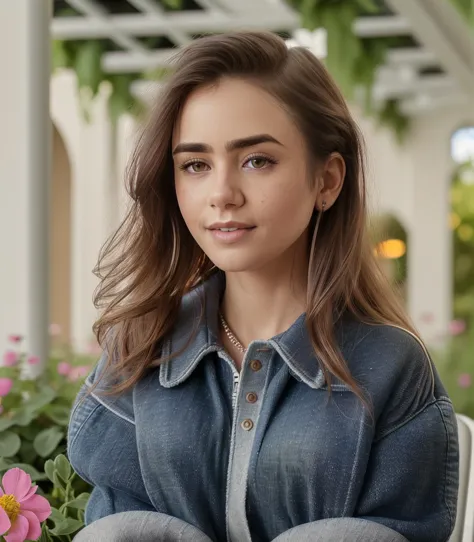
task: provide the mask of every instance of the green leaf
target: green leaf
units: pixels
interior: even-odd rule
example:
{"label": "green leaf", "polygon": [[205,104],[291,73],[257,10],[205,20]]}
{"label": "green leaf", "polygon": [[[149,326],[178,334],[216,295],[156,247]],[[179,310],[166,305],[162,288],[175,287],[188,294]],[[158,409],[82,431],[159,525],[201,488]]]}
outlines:
{"label": "green leaf", "polygon": [[380,125],[384,125],[392,127],[394,130],[399,143],[402,143],[410,126],[410,119],[404,115],[400,110],[399,102],[396,100],[388,100],[378,114],[378,118]]}
{"label": "green leaf", "polygon": [[357,11],[354,4],[344,4],[337,9],[333,8],[326,8],[322,13],[323,21],[323,25],[327,32],[327,53],[326,64],[328,69],[347,98],[351,98],[354,90],[354,83],[353,79],[354,67],[358,57],[361,53],[361,46],[359,38],[354,35],[352,28],[354,22],[357,16]]}
{"label": "green leaf", "polygon": [[38,541],[39,542],[52,542],[52,539],[48,531],[48,528],[45,521],[45,523],[43,523],[42,528],[41,535]]}
{"label": "green leaf", "polygon": [[65,490],[66,482],[64,482],[56,470],[55,470],[53,474],[53,483],[56,488],[60,488],[63,490]]}
{"label": "green leaf", "polygon": [[45,387],[29,401],[25,402],[24,407],[26,411],[31,413],[40,411],[44,407],[49,404],[55,399],[57,395],[56,391],[49,387]]}
{"label": "green leaf", "polygon": [[80,529],[84,526],[81,521],[70,518],[66,518],[65,520],[57,524],[55,528],[50,530],[51,534],[58,536],[69,535],[74,533]]}
{"label": "green leaf", "polygon": [[109,97],[108,103],[109,115],[112,122],[116,122],[122,114],[131,111],[135,101],[130,91],[130,87],[132,82],[135,78],[133,74],[118,74],[109,77],[108,79],[112,86],[112,91]]}
{"label": "green leaf", "polygon": [[177,10],[181,9],[183,0],[162,0],[163,4],[169,8],[175,10]]}
{"label": "green leaf", "polygon": [[318,20],[317,0],[303,0],[301,4],[300,9],[302,19],[302,23],[304,27],[312,31],[316,29],[320,24],[320,20]]}
{"label": "green leaf", "polygon": [[39,426],[35,423],[31,423],[30,425],[24,426],[18,428],[18,432],[19,434],[23,439],[28,441],[33,442],[35,438],[39,431]]}
{"label": "green leaf", "polygon": [[0,457],[0,471],[3,471],[1,472],[8,470],[14,462],[12,460],[3,458],[4,457]]}
{"label": "green leaf", "polygon": [[85,510],[88,501],[90,496],[89,494],[82,494],[87,496],[83,497],[82,495],[73,500],[64,504],[68,507],[74,508],[80,510]]}
{"label": "green leaf", "polygon": [[55,468],[53,460],[50,459],[45,462],[44,469],[47,476],[51,482],[54,482],[54,476]]}
{"label": "green leaf", "polygon": [[38,456],[35,450],[32,442],[27,440],[22,440],[21,447],[19,451],[19,455],[22,462],[30,464],[33,464]]}
{"label": "green leaf", "polygon": [[53,421],[59,425],[64,426],[68,426],[71,412],[71,409],[65,406],[59,405],[50,405],[45,408],[44,413]]}
{"label": "green leaf", "polygon": [[366,13],[373,14],[380,13],[381,9],[379,5],[378,6],[375,0],[356,0],[356,1],[360,8],[366,12]]}
{"label": "green leaf", "polygon": [[15,413],[16,414],[12,417],[13,425],[16,425],[24,427],[25,427],[31,424],[33,420],[34,420],[36,416],[36,412],[34,412],[26,409]]}
{"label": "green leaf", "polygon": [[52,65],[53,71],[60,68],[68,68],[72,66],[72,58],[70,52],[67,47],[65,41],[57,40],[53,40],[51,48],[52,56]]}
{"label": "green leaf", "polygon": [[13,418],[2,418],[4,419],[0,419],[0,432],[2,432],[11,427],[15,425],[15,420],[14,422]]}
{"label": "green leaf", "polygon": [[56,447],[65,436],[64,432],[57,427],[51,427],[51,428],[41,431],[36,437],[33,444],[35,449],[40,456],[44,458],[48,457],[54,451]]}
{"label": "green leaf", "polygon": [[52,521],[56,524],[63,522],[66,519],[64,515],[60,513],[60,512],[57,508],[53,507],[51,507],[51,514],[48,519]]}
{"label": "green leaf", "polygon": [[78,85],[79,89],[86,88],[91,90],[93,98],[98,93],[100,84],[105,78],[101,65],[104,48],[103,43],[97,40],[84,41],[82,46],[78,49],[74,67],[76,72]]}
{"label": "green leaf", "polygon": [[66,483],[68,481],[71,475],[72,470],[70,465],[68,461],[64,455],[60,455],[55,458],[54,462],[54,466],[56,470],[61,477]]}
{"label": "green leaf", "polygon": [[11,457],[15,455],[20,450],[21,444],[21,440],[19,436],[15,433],[11,431],[5,431],[0,434],[0,456],[5,457]]}

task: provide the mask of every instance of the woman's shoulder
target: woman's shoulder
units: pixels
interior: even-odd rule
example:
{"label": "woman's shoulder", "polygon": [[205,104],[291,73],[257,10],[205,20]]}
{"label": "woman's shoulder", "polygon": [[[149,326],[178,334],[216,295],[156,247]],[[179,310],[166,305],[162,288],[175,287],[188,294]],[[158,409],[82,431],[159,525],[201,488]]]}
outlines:
{"label": "woman's shoulder", "polygon": [[428,351],[422,340],[409,330],[395,325],[375,325],[352,320],[344,323],[339,335],[339,341],[342,352],[352,374],[369,396],[374,407],[375,412],[387,418],[387,423],[395,423],[395,418],[399,420],[415,415],[437,401],[450,401],[441,381]]}
{"label": "woman's shoulder", "polygon": [[421,338],[411,331],[400,326],[387,324],[373,324],[347,317],[338,328],[337,337],[342,349],[353,352],[370,359],[372,353],[393,359],[398,367],[408,362],[412,365],[413,359],[423,364],[430,359],[428,351]]}

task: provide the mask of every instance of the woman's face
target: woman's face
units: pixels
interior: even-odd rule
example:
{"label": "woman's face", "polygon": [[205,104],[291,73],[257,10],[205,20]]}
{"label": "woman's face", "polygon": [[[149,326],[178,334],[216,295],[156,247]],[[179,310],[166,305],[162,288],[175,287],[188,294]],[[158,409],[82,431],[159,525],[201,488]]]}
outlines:
{"label": "woman's face", "polygon": [[256,86],[243,80],[225,79],[216,85],[198,89],[188,98],[175,128],[172,144],[177,198],[182,215],[193,237],[212,262],[219,268],[227,272],[256,271],[267,267],[274,271],[289,261],[306,260],[307,228],[315,207],[318,189],[317,183],[308,178],[306,146],[302,136],[288,115],[274,98]]}

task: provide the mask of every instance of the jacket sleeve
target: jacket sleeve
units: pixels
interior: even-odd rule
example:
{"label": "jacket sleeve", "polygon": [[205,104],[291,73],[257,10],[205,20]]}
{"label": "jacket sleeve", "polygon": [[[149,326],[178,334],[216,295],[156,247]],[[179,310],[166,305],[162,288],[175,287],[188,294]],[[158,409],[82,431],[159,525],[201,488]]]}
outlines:
{"label": "jacket sleeve", "polygon": [[94,377],[95,371],[89,377],[79,393],[72,410],[68,431],[68,458],[74,470],[79,476],[93,487],[90,499],[86,508],[85,519],[86,525],[105,516],[121,512],[141,510],[146,511],[156,511],[150,501],[143,481],[138,458],[134,421],[127,411],[126,402],[118,403],[102,400],[97,395],[88,393]]}
{"label": "jacket sleeve", "polygon": [[453,531],[456,515],[458,479],[458,447],[456,418],[450,401],[446,398],[442,398],[429,404],[422,410],[385,434],[380,435],[373,445],[362,492],[357,507],[356,516],[382,524],[401,534],[412,542],[446,542]]}
{"label": "jacket sleeve", "polygon": [[[453,531],[456,515],[458,477],[458,449],[456,420],[450,401],[443,398],[428,405],[420,412],[380,437],[374,442],[366,472],[365,480],[354,518],[377,523],[381,528],[368,529],[372,536],[364,539],[373,542],[384,539],[397,540],[394,536],[388,535],[385,528],[391,529],[410,542],[446,542]],[[318,541],[326,539],[322,531],[324,526],[335,537],[339,532],[332,529],[344,531],[345,525],[315,521],[294,528],[280,535],[274,542]],[[352,535],[356,534],[363,524],[356,523]]]}

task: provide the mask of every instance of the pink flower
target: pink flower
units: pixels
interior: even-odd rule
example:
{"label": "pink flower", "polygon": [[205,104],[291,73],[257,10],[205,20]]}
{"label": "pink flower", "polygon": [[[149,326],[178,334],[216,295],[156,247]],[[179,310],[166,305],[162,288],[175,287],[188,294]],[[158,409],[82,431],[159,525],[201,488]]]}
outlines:
{"label": "pink flower", "polygon": [[466,329],[466,322],[463,320],[458,320],[460,319],[456,320],[453,320],[449,325],[449,331],[452,336],[456,336],[462,334]]}
{"label": "pink flower", "polygon": [[7,350],[4,354],[3,359],[3,365],[8,367],[16,365],[18,361],[18,354],[15,352],[11,350]]}
{"label": "pink flower", "polygon": [[61,334],[61,327],[59,324],[53,323],[49,325],[49,332],[50,336],[55,337],[60,336]]}
{"label": "pink flower", "polygon": [[3,397],[9,394],[13,385],[13,383],[12,379],[8,378],[0,378],[0,397]]}
{"label": "pink flower", "polygon": [[28,360],[27,360],[30,365],[36,365],[40,363],[40,358],[37,356],[32,356],[28,357]]}
{"label": "pink flower", "polygon": [[472,382],[471,375],[467,373],[462,373],[464,374],[459,375],[458,382],[459,387],[464,388],[470,388],[472,384]]}
{"label": "pink flower", "polygon": [[69,374],[69,380],[73,382],[86,377],[89,373],[91,368],[90,366],[80,366],[72,368]]}
{"label": "pink flower", "polygon": [[24,338],[20,335],[19,335],[11,334],[13,335],[9,335],[8,340],[11,342],[16,344],[21,342],[23,339]]}
{"label": "pink flower", "polygon": [[51,514],[51,507],[47,499],[39,495],[35,495],[38,486],[32,486],[30,475],[18,468],[13,468],[6,472],[2,479],[3,491],[0,487],[0,534],[3,534],[6,542],[23,542],[27,540],[37,540],[41,535],[41,522],[45,521]]}
{"label": "pink flower", "polygon": [[59,375],[63,376],[67,376],[70,374],[72,367],[69,363],[65,362],[60,362],[57,367],[57,371]]}

